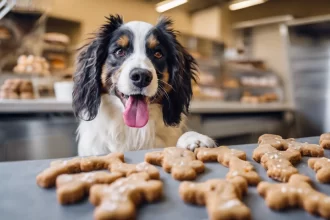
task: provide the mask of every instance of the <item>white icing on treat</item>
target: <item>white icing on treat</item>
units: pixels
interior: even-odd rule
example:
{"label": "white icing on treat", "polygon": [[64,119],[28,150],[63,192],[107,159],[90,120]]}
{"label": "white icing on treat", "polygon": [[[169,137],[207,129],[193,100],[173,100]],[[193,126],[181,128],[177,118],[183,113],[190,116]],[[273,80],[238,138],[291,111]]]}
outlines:
{"label": "white icing on treat", "polygon": [[139,171],[147,171],[149,168],[149,164],[147,162],[143,162],[136,165],[136,170]]}
{"label": "white icing on treat", "polygon": [[282,186],[281,188],[281,192],[284,193],[286,193],[288,191],[287,188],[288,187]]}
{"label": "white icing on treat", "polygon": [[242,203],[240,201],[236,199],[231,199],[233,200],[228,200],[228,201],[224,203],[219,206],[219,209],[223,210],[225,209],[229,209],[236,206],[238,206]]}
{"label": "white icing on treat", "polygon": [[73,177],[70,175],[65,174],[60,176],[61,181],[69,182],[73,180]]}
{"label": "white icing on treat", "polygon": [[118,205],[115,203],[108,201],[106,201],[102,203],[100,207],[102,209],[110,211],[113,211],[118,208]]}
{"label": "white icing on treat", "polygon": [[93,179],[95,175],[95,173],[86,173],[86,174],[82,176],[80,180],[84,182],[93,182]]}

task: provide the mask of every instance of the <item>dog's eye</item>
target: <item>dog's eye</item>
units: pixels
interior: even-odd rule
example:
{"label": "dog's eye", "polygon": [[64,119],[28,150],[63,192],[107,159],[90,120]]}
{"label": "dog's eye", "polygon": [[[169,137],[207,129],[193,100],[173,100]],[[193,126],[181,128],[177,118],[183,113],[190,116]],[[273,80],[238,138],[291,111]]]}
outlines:
{"label": "dog's eye", "polygon": [[115,51],[116,56],[121,57],[125,56],[126,54],[125,50],[121,49],[119,49]]}
{"label": "dog's eye", "polygon": [[163,56],[163,54],[159,51],[158,51],[154,53],[154,57],[158,59],[162,58]]}

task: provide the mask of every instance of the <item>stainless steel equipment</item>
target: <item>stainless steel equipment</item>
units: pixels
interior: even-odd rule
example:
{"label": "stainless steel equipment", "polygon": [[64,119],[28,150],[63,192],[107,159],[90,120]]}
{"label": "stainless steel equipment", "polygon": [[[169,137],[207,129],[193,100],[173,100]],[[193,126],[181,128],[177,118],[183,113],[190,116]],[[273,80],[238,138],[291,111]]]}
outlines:
{"label": "stainless steel equipment", "polygon": [[290,21],[288,25],[289,47],[288,49],[290,58],[292,76],[294,100],[295,102],[298,136],[312,136],[321,134],[321,133],[330,131],[330,16],[322,16],[318,17]]}

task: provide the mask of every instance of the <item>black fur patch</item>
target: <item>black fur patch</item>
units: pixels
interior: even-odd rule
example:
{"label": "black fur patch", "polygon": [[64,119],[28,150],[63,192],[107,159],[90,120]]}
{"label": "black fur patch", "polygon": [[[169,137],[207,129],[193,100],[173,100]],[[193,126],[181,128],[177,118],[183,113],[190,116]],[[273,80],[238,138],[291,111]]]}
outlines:
{"label": "black fur patch", "polygon": [[108,55],[108,51],[109,43],[115,30],[117,30],[123,23],[122,17],[118,15],[114,16],[112,15],[107,18],[107,22],[99,30],[92,39],[90,43],[82,47],[77,62],[77,69],[74,78],[73,101],[73,109],[76,116],[84,120],[93,120],[97,115],[101,99],[101,79],[102,67]]}
{"label": "black fur patch", "polygon": [[[165,60],[158,60],[156,61],[152,60],[158,72],[162,72],[166,67],[169,74],[169,83],[172,87],[171,91],[169,92],[168,97],[164,96],[162,103],[163,115],[163,119],[166,124],[171,126],[175,126],[179,124],[181,120],[181,114],[188,114],[189,106],[192,96],[192,80],[196,81],[196,77],[197,65],[194,59],[178,41],[176,37],[178,33],[172,29],[173,21],[167,18],[162,18],[155,27],[152,32],[160,43],[159,48],[165,51]],[[162,81],[158,84],[161,85]]]}

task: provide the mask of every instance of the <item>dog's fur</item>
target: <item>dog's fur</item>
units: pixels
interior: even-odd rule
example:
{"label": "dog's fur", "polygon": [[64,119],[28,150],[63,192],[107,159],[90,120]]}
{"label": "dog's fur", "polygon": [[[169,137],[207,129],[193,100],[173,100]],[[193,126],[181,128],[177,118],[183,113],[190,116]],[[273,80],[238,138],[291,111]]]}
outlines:
{"label": "dog's fur", "polygon": [[[194,132],[187,132],[183,134],[185,116],[188,112],[189,105],[192,95],[192,86],[191,81],[195,79],[195,74],[197,67],[195,60],[183,47],[176,38],[176,32],[172,28],[172,21],[166,18],[161,19],[156,26],[143,22],[134,21],[124,24],[121,16],[109,16],[106,24],[101,27],[89,44],[83,47],[78,58],[77,69],[74,79],[73,106],[76,115],[82,119],[78,128],[79,146],[79,155],[83,156],[104,154],[110,152],[125,151],[175,146],[191,149],[200,146],[212,147],[216,146],[211,138]],[[149,119],[144,126],[136,127],[127,126],[126,122],[123,118],[123,114],[127,101],[131,96],[143,99],[144,103],[148,103]],[[150,83],[144,87],[136,87],[131,76],[132,71],[137,69],[148,72],[151,78]]]}

